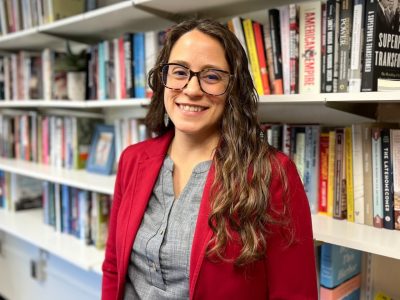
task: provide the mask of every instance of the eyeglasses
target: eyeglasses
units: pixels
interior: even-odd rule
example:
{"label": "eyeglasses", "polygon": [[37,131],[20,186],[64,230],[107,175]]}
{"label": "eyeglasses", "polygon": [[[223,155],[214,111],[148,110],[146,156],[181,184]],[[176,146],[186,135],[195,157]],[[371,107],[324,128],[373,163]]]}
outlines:
{"label": "eyeglasses", "polygon": [[189,82],[193,76],[196,76],[198,80],[200,88],[203,92],[210,95],[215,96],[223,95],[227,90],[230,83],[230,79],[233,75],[228,72],[227,71],[209,68],[198,72],[194,72],[185,66],[178,64],[174,63],[170,63],[161,65],[162,81],[165,87],[174,90],[182,90],[186,88]]}

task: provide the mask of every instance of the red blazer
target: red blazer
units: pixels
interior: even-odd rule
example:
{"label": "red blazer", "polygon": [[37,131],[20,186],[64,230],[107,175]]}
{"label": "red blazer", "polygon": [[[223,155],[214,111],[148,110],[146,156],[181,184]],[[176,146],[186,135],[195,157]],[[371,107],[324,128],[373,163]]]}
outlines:
{"label": "red blazer", "polygon": [[[191,252],[190,265],[190,299],[220,299],[238,300],[249,299],[253,300],[264,299],[317,299],[316,271],[310,212],[306,196],[295,166],[285,155],[278,153],[277,157],[287,174],[288,180],[291,218],[295,235],[295,242],[289,245],[283,237],[279,226],[269,226],[266,258],[241,269],[235,268],[232,263],[211,261],[205,254],[206,247],[213,233],[207,223],[210,210],[209,199],[210,188],[215,174],[214,165],[211,166],[206,182],[199,211]],[[102,300],[123,299],[128,265],[133,243],[159,172],[171,140],[173,136],[172,132],[160,137],[128,147],[121,156],[117,176],[109,228],[109,234],[103,267]],[[279,210],[282,206],[282,182],[274,170],[270,187],[271,195],[271,207]],[[240,249],[236,243],[227,244],[226,257],[236,257]]]}

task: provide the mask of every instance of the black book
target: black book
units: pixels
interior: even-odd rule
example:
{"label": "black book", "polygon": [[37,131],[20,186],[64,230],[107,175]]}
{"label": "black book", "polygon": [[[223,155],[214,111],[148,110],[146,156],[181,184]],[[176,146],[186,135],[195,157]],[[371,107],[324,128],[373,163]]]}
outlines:
{"label": "black book", "polygon": [[386,86],[400,84],[400,74],[399,70],[400,66],[400,25],[399,20],[400,10],[393,6],[395,4],[389,2],[385,8],[384,3],[376,0],[367,0],[366,5],[365,24],[365,28],[364,60],[362,76],[362,86],[361,88],[363,92],[382,90]]}

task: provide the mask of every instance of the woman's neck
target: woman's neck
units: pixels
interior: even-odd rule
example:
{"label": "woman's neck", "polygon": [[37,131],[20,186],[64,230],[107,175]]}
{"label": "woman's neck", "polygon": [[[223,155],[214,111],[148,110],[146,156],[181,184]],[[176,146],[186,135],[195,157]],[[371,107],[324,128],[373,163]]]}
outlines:
{"label": "woman's neck", "polygon": [[207,137],[196,135],[190,135],[179,132],[176,131],[168,152],[170,156],[174,162],[182,161],[191,162],[196,164],[203,161],[211,160],[214,154],[215,149],[218,144],[220,136],[219,133],[211,135],[205,136]]}

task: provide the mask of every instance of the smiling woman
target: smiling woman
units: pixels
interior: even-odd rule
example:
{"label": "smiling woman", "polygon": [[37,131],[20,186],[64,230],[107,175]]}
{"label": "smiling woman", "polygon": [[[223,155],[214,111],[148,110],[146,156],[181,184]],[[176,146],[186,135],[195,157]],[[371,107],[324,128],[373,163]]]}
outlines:
{"label": "smiling woman", "polygon": [[154,92],[146,120],[147,125],[159,137],[128,147],[122,154],[118,168],[105,261],[103,265],[102,299],[317,299],[316,275],[310,211],[304,189],[293,162],[283,154],[276,151],[263,139],[257,116],[257,95],[249,72],[246,54],[237,38],[227,28],[215,21],[202,19],[182,22],[169,30],[164,48],[160,52],[155,66],[149,74],[149,83]]}

